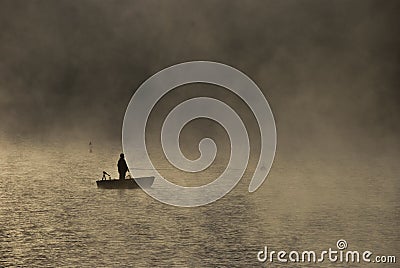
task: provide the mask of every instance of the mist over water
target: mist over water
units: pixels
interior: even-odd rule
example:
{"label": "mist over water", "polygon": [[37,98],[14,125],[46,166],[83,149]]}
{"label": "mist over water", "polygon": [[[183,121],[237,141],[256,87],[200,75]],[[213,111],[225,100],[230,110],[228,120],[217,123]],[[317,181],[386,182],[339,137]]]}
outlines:
{"label": "mist over water", "polygon": [[[258,267],[257,252],[267,245],[277,250],[325,250],[336,245],[337,239],[346,239],[351,249],[370,250],[377,254],[395,255],[400,251],[399,234],[400,195],[399,170],[400,149],[399,38],[398,31],[399,1],[201,1],[33,1],[0,1],[0,266],[15,267],[210,267],[218,266]],[[250,110],[238,97],[219,87],[208,85],[188,85],[177,88],[158,103],[150,116],[147,128],[148,150],[155,166],[169,181],[186,186],[197,186],[211,182],[222,172],[229,157],[229,140],[223,128],[211,120],[199,119],[185,126],[180,136],[181,150],[190,160],[199,157],[198,142],[205,137],[214,138],[218,148],[216,162],[202,174],[187,174],[173,168],[163,154],[160,142],[160,126],[167,115],[179,102],[198,96],[214,97],[226,103],[240,115],[248,131],[251,145],[250,163],[245,175],[234,190],[216,203],[193,209],[171,207],[158,202],[139,190],[97,190],[95,182],[104,170],[117,177],[116,161],[121,150],[121,131],[124,113],[131,97],[142,82],[165,67],[191,60],[210,60],[225,63],[242,71],[255,81],[266,97],[275,116],[278,138],[276,158],[268,178],[259,190],[250,194],[247,189],[256,164],[260,141],[258,126]],[[343,267],[340,263],[324,263],[323,267]],[[93,142],[93,153],[89,153],[89,141]]]}
{"label": "mist over water", "polygon": [[0,113],[4,135],[42,136],[65,135],[75,137],[81,134],[103,136],[114,140],[119,137],[124,113],[130,98],[139,85],[151,75],[165,67],[191,60],[209,60],[222,62],[245,72],[255,81],[269,100],[282,133],[290,133],[295,130],[300,141],[312,135],[314,139],[333,129],[341,135],[364,136],[365,131],[374,138],[400,133],[396,120],[399,115],[399,37],[397,31],[399,4],[394,1],[260,1],[244,4],[240,1],[206,1],[200,4],[193,1],[170,1],[164,4],[157,1],[85,1],[81,2],[61,1],[24,2],[18,1],[1,1],[0,66]]}

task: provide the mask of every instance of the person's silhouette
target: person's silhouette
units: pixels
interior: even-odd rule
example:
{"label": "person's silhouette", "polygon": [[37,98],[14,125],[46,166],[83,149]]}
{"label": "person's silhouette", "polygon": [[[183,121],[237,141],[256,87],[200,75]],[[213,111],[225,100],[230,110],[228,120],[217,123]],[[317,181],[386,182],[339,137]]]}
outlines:
{"label": "person's silhouette", "polygon": [[128,171],[129,171],[128,167],[124,158],[124,154],[122,152],[120,155],[120,159],[118,161],[118,165],[117,163],[119,175],[119,179],[125,179],[126,173]]}

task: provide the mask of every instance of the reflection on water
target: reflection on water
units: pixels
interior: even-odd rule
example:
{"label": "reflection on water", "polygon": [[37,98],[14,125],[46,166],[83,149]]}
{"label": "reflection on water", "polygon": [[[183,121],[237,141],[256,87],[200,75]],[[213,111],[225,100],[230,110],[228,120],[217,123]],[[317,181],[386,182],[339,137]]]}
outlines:
{"label": "reflection on water", "polygon": [[[116,148],[101,152],[95,150],[92,154],[80,148],[52,146],[23,146],[7,145],[1,154],[0,172],[0,266],[47,267],[273,267],[285,265],[277,263],[260,264],[257,260],[257,252],[266,245],[274,250],[324,250],[330,247],[334,248],[338,239],[346,239],[350,249],[370,250],[377,254],[395,255],[400,251],[399,234],[399,168],[382,160],[373,165],[343,161],[329,164],[323,161],[285,161],[277,159],[268,179],[258,191],[252,194],[247,193],[249,178],[244,178],[232,192],[222,199],[212,204],[196,208],[177,208],[157,202],[140,190],[102,190],[96,188],[95,180],[100,177],[103,169],[116,173],[115,163],[120,150]],[[312,267],[341,267],[344,265],[325,262]],[[308,263],[289,265],[309,267]],[[363,267],[365,263],[354,266]]]}

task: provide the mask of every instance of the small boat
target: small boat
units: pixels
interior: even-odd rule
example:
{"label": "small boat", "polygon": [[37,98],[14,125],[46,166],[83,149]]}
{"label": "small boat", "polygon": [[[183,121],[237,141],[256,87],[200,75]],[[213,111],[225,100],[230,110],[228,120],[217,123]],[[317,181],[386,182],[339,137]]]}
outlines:
{"label": "small boat", "polygon": [[[96,183],[98,188],[107,189],[132,189],[139,188],[141,187],[137,184],[136,180],[139,181],[140,185],[145,188],[150,188],[152,185],[154,181],[154,177],[153,176],[149,177],[129,178],[123,179],[111,179],[111,176],[105,172],[103,172],[103,177],[101,180],[97,180]],[[109,179],[106,179],[105,175],[109,175]]]}

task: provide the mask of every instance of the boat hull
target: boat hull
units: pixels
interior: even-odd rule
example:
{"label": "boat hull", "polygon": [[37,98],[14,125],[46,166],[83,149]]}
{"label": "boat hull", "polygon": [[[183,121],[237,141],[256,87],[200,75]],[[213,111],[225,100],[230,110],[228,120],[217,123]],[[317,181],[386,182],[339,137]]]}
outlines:
{"label": "boat hull", "polygon": [[140,181],[140,185],[144,187],[145,188],[150,188],[152,185],[154,181],[154,177],[140,177],[142,178],[130,179],[124,179],[122,180],[118,179],[104,180],[100,180],[96,181],[96,183],[98,188],[107,189],[133,189],[140,188],[140,187],[135,180],[136,180]]}

